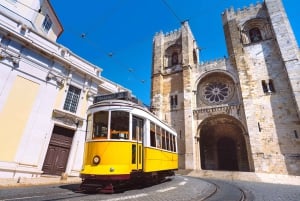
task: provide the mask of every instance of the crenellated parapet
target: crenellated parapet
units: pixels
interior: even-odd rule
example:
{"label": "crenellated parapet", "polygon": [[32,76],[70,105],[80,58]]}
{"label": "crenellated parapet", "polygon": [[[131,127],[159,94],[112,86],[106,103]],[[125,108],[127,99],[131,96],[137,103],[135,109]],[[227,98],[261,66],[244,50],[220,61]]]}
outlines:
{"label": "crenellated parapet", "polygon": [[228,60],[225,58],[218,58],[216,59],[203,62],[202,61],[199,65],[200,69],[202,66],[210,65],[214,65],[223,64]]}
{"label": "crenellated parapet", "polygon": [[238,18],[239,16],[243,19],[246,19],[250,17],[264,17],[265,15],[265,13],[264,12],[260,12],[264,6],[264,3],[259,1],[255,4],[251,4],[248,6],[244,6],[243,8],[239,8],[235,10],[232,6],[231,8],[225,10],[222,14],[223,24],[224,24],[229,21]]}
{"label": "crenellated parapet", "polygon": [[163,38],[164,42],[167,42],[177,40],[179,37],[180,39],[181,33],[181,28],[179,29],[175,29],[172,31],[164,33],[161,31],[162,32],[157,32],[154,37],[154,41],[157,38]]}
{"label": "crenellated parapet", "polygon": [[228,58],[221,58],[217,59],[205,62],[201,62],[197,67],[197,72],[200,73],[201,73],[209,71],[218,70],[230,71],[234,71],[234,69]]}

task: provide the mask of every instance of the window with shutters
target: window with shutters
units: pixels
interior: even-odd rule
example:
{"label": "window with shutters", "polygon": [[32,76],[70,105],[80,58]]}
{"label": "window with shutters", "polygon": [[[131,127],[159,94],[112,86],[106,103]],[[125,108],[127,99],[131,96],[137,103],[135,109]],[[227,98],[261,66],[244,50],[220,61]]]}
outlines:
{"label": "window with shutters", "polygon": [[47,15],[46,15],[43,22],[42,27],[45,32],[48,32],[50,29],[52,25],[52,22],[49,16]]}
{"label": "window with shutters", "polygon": [[75,87],[71,85],[70,84],[68,91],[64,105],[64,107],[63,109],[71,112],[76,113],[76,112],[78,105],[81,91],[80,89]]}

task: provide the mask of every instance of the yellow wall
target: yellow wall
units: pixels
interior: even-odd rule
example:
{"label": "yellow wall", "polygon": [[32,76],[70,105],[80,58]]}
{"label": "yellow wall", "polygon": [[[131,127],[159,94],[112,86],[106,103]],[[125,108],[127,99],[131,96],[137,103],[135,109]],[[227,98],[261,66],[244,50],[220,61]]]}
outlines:
{"label": "yellow wall", "polygon": [[59,109],[63,107],[62,105],[64,96],[65,94],[66,89],[67,91],[66,86],[66,84],[64,84],[64,86],[60,89],[56,98],[55,105],[55,109]]}
{"label": "yellow wall", "polygon": [[[88,99],[87,95],[87,91],[86,91],[83,96],[84,96],[84,98],[81,104],[80,112],[79,115],[83,117],[87,116],[86,115],[87,107]],[[80,98],[81,100],[81,97]]]}
{"label": "yellow wall", "polygon": [[3,109],[0,113],[0,161],[13,161],[17,150],[28,119],[32,111],[33,105],[36,99],[39,87],[39,84],[33,82],[24,78],[18,76],[15,81],[4,105]]}

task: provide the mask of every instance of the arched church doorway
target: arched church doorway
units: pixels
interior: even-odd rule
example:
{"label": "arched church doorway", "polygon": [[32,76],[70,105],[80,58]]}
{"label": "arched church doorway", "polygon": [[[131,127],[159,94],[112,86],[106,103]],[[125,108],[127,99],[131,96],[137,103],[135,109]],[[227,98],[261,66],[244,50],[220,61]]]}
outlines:
{"label": "arched church doorway", "polygon": [[201,169],[206,170],[215,170],[238,171],[249,171],[250,169],[249,161],[248,156],[248,152],[247,147],[246,140],[247,137],[243,128],[242,124],[236,119],[228,115],[217,115],[208,118],[201,123],[199,127],[200,137],[200,147]]}
{"label": "arched church doorway", "polygon": [[217,153],[219,168],[221,170],[238,171],[237,154],[236,145],[234,140],[228,137],[223,137],[219,139],[217,143]]}

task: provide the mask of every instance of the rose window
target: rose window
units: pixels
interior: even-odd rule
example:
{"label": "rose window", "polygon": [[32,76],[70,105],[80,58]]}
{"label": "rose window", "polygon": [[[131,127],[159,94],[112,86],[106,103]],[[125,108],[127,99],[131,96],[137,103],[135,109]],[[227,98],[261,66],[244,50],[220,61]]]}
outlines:
{"label": "rose window", "polygon": [[232,98],[234,89],[232,81],[225,77],[211,77],[206,79],[200,84],[199,88],[198,88],[200,92],[199,97],[204,103],[209,104],[222,104],[227,102]]}
{"label": "rose window", "polygon": [[208,83],[204,90],[204,97],[207,101],[215,103],[221,102],[225,100],[228,97],[229,93],[229,89],[228,85],[227,85],[223,83],[218,82],[214,82],[212,83]]}

